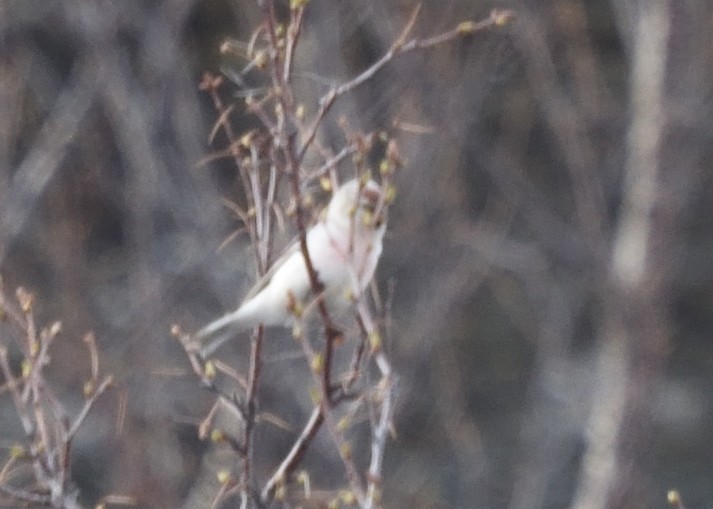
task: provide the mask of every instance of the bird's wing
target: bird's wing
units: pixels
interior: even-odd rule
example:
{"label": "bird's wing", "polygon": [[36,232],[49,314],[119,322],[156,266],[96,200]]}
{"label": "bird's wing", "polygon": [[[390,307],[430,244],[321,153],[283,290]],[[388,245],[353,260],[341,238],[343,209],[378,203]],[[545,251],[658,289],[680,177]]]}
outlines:
{"label": "bird's wing", "polygon": [[283,251],[281,254],[270,267],[266,273],[261,277],[258,280],[247,294],[241,303],[245,303],[254,297],[267,286],[274,275],[284,264],[287,259],[294,253],[299,250],[299,242],[296,237]]}

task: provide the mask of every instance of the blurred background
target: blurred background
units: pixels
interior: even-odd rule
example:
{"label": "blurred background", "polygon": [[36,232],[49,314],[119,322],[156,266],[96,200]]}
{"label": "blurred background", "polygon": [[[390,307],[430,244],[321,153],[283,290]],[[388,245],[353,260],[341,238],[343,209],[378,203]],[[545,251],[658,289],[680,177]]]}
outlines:
{"label": "blurred background", "polygon": [[[377,280],[383,294],[392,296],[387,348],[399,377],[394,439],[387,448],[384,487],[385,507],[464,508],[665,507],[667,490],[678,488],[688,508],[713,507],[713,219],[711,213],[713,145],[713,6],[707,0],[645,1],[535,0],[531,1],[425,0],[412,35],[424,37],[448,30],[465,20],[486,18],[493,7],[515,9],[518,17],[506,27],[487,30],[437,48],[405,55],[336,105],[330,119],[346,116],[352,129],[385,129],[398,138],[406,165],[395,178],[398,190]],[[197,439],[196,425],[212,401],[189,374],[184,353],[168,332],[174,322],[191,331],[236,304],[254,279],[254,266],[244,238],[218,249],[239,224],[220,197],[240,201],[237,171],[227,160],[199,164],[218,147],[207,142],[216,117],[210,98],[197,89],[203,72],[234,66],[218,49],[227,37],[246,43],[261,19],[256,2],[246,0],[8,1],[0,2],[0,272],[9,295],[20,284],[35,292],[40,322],[63,321],[63,333],[54,350],[49,378],[70,411],[82,407],[80,388],[89,371],[81,336],[90,329],[97,334],[103,371],[114,374],[121,389],[103,398],[75,441],[74,474],[87,506],[110,492],[136,496],[139,507],[204,507],[210,497],[196,492],[208,447]],[[297,88],[309,114],[330,85],[356,75],[386,51],[405,24],[416,2],[367,0],[310,1],[296,64]],[[315,485],[331,486],[341,471],[335,459],[319,456],[323,441],[311,459]],[[21,437],[10,399],[0,394],[0,447]],[[269,338],[275,380],[300,363],[279,355],[296,347],[285,337]],[[287,412],[309,406],[309,397],[281,391],[267,387],[266,403]],[[295,435],[265,444],[264,468],[269,471]],[[319,135],[324,144],[337,150],[344,136],[334,129]],[[120,397],[127,397],[126,415],[120,434],[116,422]],[[235,116],[238,127],[252,128],[255,118]]]}

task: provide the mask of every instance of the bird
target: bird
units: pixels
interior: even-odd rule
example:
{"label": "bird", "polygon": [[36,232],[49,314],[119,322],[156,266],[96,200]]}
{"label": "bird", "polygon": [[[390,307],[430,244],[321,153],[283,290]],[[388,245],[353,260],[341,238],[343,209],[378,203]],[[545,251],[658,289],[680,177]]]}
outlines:
{"label": "bird", "polygon": [[[355,178],[344,183],[335,190],[322,218],[306,231],[306,242],[310,260],[323,290],[322,295],[330,314],[343,312],[360,296],[371,282],[383,249],[383,239],[386,229],[386,211],[384,194],[380,185],[370,179],[365,182]],[[228,340],[259,325],[288,327],[294,324],[297,309],[309,297],[312,287],[304,257],[298,240],[295,240],[248,293],[237,309],[211,322],[194,334],[191,342],[204,358],[210,355]]]}

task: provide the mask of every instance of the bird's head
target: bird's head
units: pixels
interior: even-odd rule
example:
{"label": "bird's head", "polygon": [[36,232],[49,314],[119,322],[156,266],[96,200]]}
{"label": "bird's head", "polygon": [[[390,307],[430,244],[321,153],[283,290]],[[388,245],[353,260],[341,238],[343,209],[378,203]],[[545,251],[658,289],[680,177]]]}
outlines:
{"label": "bird's head", "polygon": [[327,222],[346,225],[353,222],[355,228],[378,229],[385,225],[386,217],[386,211],[381,188],[375,181],[369,180],[362,185],[358,179],[353,179],[346,182],[335,191],[329,204],[327,212]]}

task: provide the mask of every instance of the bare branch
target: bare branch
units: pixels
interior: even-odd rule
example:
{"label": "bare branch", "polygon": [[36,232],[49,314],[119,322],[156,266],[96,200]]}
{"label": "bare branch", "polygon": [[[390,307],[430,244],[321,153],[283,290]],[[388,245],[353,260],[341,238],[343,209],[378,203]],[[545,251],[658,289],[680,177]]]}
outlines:
{"label": "bare branch", "polygon": [[324,420],[321,407],[317,406],[313,410],[311,415],[304,428],[296,440],[289,452],[270,478],[266,483],[261,493],[261,500],[263,504],[268,504],[274,495],[275,489],[279,484],[284,482],[294,471],[300,463],[309,446],[319,430]]}

